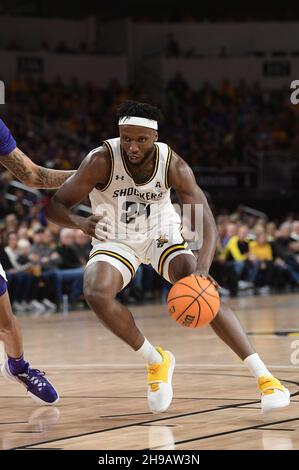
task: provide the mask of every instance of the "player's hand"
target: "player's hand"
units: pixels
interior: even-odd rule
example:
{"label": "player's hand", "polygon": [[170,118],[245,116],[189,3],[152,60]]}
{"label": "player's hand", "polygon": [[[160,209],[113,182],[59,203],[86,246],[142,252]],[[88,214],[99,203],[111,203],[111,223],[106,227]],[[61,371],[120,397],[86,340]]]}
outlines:
{"label": "player's hand", "polygon": [[13,151],[16,147],[16,142],[5,124],[1,118],[0,121],[0,155],[2,156],[7,155]]}
{"label": "player's hand", "polygon": [[84,233],[101,241],[105,241],[111,237],[112,228],[110,220],[107,218],[105,214],[100,215],[92,215],[84,219],[81,228]]}

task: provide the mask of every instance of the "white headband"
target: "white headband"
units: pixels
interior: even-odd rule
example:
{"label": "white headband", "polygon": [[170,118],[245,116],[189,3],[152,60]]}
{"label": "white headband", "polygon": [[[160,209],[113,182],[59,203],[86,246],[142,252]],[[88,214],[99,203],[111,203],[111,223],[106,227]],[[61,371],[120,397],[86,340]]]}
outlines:
{"label": "white headband", "polygon": [[141,117],[125,116],[127,117],[120,118],[118,124],[119,125],[132,125],[145,127],[150,128],[156,130],[158,129],[158,122],[154,120],[152,120],[145,118]]}

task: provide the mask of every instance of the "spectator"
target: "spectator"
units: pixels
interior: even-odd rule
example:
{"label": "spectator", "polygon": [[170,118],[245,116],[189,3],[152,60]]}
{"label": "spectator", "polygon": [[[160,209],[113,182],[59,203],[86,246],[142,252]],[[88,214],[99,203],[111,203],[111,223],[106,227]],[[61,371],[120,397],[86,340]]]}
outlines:
{"label": "spectator", "polygon": [[267,225],[266,230],[268,241],[271,242],[275,239],[277,230],[277,227],[275,223],[273,222],[269,222]]}
{"label": "spectator", "polygon": [[33,234],[33,243],[30,255],[31,261],[40,266],[41,273],[40,274],[40,281],[44,282],[44,291],[43,295],[48,302],[47,303],[50,309],[50,299],[53,295],[58,310],[62,303],[62,281],[58,267],[60,262],[60,257],[56,250],[52,248],[50,244],[49,244],[45,235],[45,229],[41,227],[37,227]]}
{"label": "spectator", "polygon": [[51,233],[52,237],[52,241],[56,246],[59,242],[60,234],[61,229],[60,226],[59,226],[54,223],[50,221],[48,221],[47,228]]}
{"label": "spectator", "polygon": [[18,220],[15,214],[11,213],[12,214],[8,214],[5,218],[5,228],[7,233],[10,232],[14,232],[17,230],[18,224]]}
{"label": "spectator", "polygon": [[284,222],[280,227],[278,235],[272,244],[274,255],[276,259],[276,264],[289,273],[294,284],[299,286],[299,264],[293,251],[292,250],[292,244],[294,244],[294,241],[291,237],[291,224],[288,222]]}
{"label": "spectator", "polygon": [[228,242],[232,237],[237,235],[237,231],[238,229],[236,224],[231,222],[226,225],[226,230],[224,236],[222,236],[221,243],[224,248],[226,246]]}
{"label": "spectator", "polygon": [[18,252],[18,241],[16,232],[12,231],[7,234],[7,244],[4,249],[1,249],[0,254],[0,261],[6,273],[9,288],[12,300],[13,307],[17,313],[20,312],[24,312],[28,307],[30,292],[33,282],[33,277],[31,273],[27,271],[27,266],[23,266],[18,260],[19,253]]}
{"label": "spectator", "polygon": [[91,240],[89,236],[85,234],[82,230],[78,229],[76,231],[75,229],[74,240],[75,238],[74,244],[74,248],[76,252],[78,257],[79,257],[81,266],[85,266],[89,258],[89,254],[91,249]]}
{"label": "spectator", "polygon": [[180,48],[178,43],[176,39],[175,38],[173,33],[168,33],[167,37],[166,52],[166,57],[178,57],[180,54]]}
{"label": "spectator", "polygon": [[228,242],[225,248],[224,255],[227,261],[234,266],[236,272],[238,276],[239,280],[244,280],[247,284],[241,283],[238,285],[246,287],[252,286],[255,280],[257,273],[257,267],[250,258],[248,234],[248,227],[245,225],[241,225],[238,230],[238,235],[232,236]]}
{"label": "spectator", "polygon": [[295,220],[292,225],[292,227],[291,238],[295,241],[299,241],[299,221]]}
{"label": "spectator", "polygon": [[251,262],[255,264],[258,270],[255,280],[255,285],[260,288],[264,288],[259,293],[269,293],[270,287],[273,283],[274,266],[273,261],[273,254],[271,244],[267,240],[267,236],[265,232],[258,231],[260,232],[256,234],[256,239],[249,243],[249,248],[250,258]]}
{"label": "spectator", "polygon": [[76,302],[83,292],[83,269],[81,265],[80,259],[74,247],[75,237],[75,230],[66,228],[62,228],[60,235],[60,243],[56,250],[60,256],[59,271],[62,282],[70,284],[69,302],[71,307],[76,307]]}

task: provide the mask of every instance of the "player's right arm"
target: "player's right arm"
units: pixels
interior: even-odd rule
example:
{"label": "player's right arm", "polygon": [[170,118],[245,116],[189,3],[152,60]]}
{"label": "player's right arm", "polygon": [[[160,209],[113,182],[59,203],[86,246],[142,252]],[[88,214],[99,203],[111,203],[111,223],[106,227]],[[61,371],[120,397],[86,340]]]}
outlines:
{"label": "player's right arm", "polygon": [[[95,236],[96,225],[99,221],[104,222],[103,216],[98,215],[94,215],[87,217],[80,216],[72,212],[72,208],[78,204],[87,197],[94,187],[99,185],[103,187],[106,185],[109,179],[111,170],[111,159],[105,145],[96,152],[93,152],[87,155],[74,175],[69,178],[54,195],[51,200],[49,205],[46,209],[46,215],[48,219],[61,226],[73,228],[79,228],[87,234],[91,236]],[[101,239],[101,235],[96,237]]]}

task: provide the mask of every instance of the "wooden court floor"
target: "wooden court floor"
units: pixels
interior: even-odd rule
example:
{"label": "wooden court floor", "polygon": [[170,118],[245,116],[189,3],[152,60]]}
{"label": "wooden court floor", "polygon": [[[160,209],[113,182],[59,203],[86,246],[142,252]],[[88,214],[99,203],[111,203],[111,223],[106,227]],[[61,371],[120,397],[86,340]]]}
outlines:
{"label": "wooden court floor", "polygon": [[147,411],[145,373],[142,360],[124,344],[99,324],[91,311],[35,318],[28,316],[20,317],[24,334],[26,355],[34,366],[46,370],[50,379],[58,388],[61,398],[57,407],[39,407],[27,397],[23,386],[0,379],[0,449],[95,449],[99,450],[128,449],[144,450],[195,449],[299,449],[299,294],[281,295],[281,296],[242,298],[228,302],[237,314],[249,335],[254,346],[275,375],[290,389],[293,397],[289,407],[272,414],[262,415],[259,406],[259,394],[254,380],[236,357],[215,335],[210,327],[200,330],[191,330],[177,325],[168,316],[165,306],[161,305],[132,307],[132,311],[139,326],[150,341],[172,351],[176,357],[177,365],[174,376],[174,400],[167,413],[153,415]]}

